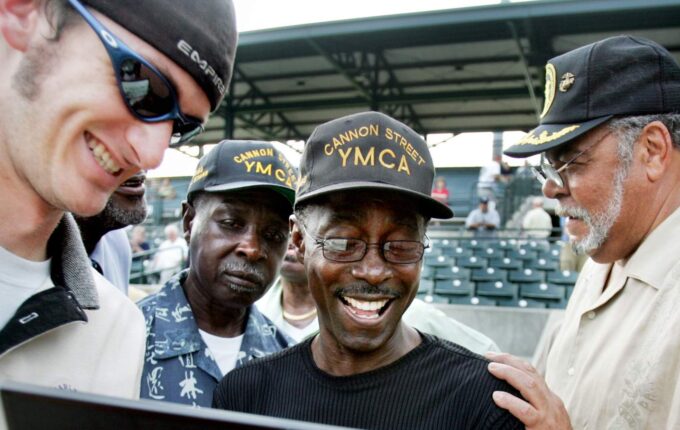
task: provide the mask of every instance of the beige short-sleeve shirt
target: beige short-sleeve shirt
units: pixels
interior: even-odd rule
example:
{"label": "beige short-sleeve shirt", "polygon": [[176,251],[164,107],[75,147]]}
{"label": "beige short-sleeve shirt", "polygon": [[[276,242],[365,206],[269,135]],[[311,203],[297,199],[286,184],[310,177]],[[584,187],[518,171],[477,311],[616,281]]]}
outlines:
{"label": "beige short-sleeve shirt", "polygon": [[[549,352],[546,365],[546,380],[549,386],[564,401],[575,429],[680,429],[680,208],[651,233],[629,259],[611,264],[597,264],[590,259],[582,271],[567,309],[562,327]],[[608,286],[604,288],[609,274]]]}

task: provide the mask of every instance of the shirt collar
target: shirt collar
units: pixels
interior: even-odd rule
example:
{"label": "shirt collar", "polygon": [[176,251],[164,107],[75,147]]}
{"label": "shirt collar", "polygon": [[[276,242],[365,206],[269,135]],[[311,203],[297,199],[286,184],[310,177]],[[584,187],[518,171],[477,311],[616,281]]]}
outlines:
{"label": "shirt collar", "polygon": [[55,285],[65,287],[73,293],[81,307],[85,309],[99,309],[98,295],[92,273],[92,269],[89,258],[83,244],[78,227],[71,213],[65,213],[57,227],[49,239],[47,247],[48,253],[52,260],[50,271],[52,280]]}
{"label": "shirt collar", "polygon": [[[171,278],[158,293],[155,318],[155,328],[156,336],[162,334],[165,338],[163,344],[166,349],[158,350],[158,341],[156,356],[161,359],[165,359],[202,350],[207,348],[201,337],[189,303],[182,287],[190,270],[186,269]],[[276,326],[257,310],[256,306],[249,306],[248,314],[241,351],[245,351],[246,355],[256,357],[273,351],[272,345],[276,345]]]}
{"label": "shirt collar", "polygon": [[629,277],[635,278],[657,289],[661,289],[665,278],[673,266],[677,264],[680,253],[680,208],[678,208],[649,234],[640,245],[631,257],[623,264],[625,273]]}

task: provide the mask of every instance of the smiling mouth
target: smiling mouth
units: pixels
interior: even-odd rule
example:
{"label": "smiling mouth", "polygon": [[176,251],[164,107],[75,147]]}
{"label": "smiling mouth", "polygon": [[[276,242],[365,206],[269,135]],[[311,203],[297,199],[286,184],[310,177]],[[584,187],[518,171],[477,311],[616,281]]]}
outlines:
{"label": "smiling mouth", "polygon": [[351,313],[360,319],[364,319],[368,320],[377,319],[385,313],[394,299],[361,300],[340,295],[339,299]]}
{"label": "smiling mouth", "polygon": [[95,159],[102,169],[112,175],[117,175],[122,171],[121,167],[116,164],[111,155],[101,141],[97,139],[90,133],[86,131],[85,136],[89,148],[93,154]]}

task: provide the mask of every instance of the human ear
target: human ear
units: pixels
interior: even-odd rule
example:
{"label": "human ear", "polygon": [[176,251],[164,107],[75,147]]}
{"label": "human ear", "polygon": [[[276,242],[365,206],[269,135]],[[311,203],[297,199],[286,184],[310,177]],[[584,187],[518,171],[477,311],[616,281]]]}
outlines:
{"label": "human ear", "polygon": [[653,121],[645,126],[638,140],[641,152],[641,156],[647,177],[650,181],[655,182],[662,178],[667,169],[669,168],[671,160],[671,155],[673,151],[673,143],[669,132],[665,125],[659,121]]}
{"label": "human ear", "polygon": [[299,262],[304,264],[304,257],[305,249],[304,234],[300,227],[299,222],[295,216],[296,215],[291,215],[289,219],[289,223],[291,234],[291,242],[295,248],[296,256]]}
{"label": "human ear", "polygon": [[182,221],[185,241],[188,243],[190,242],[191,232],[192,225],[196,214],[195,208],[186,201],[182,201]]}
{"label": "human ear", "polygon": [[30,41],[37,27],[39,12],[39,5],[37,0],[0,0],[0,32],[8,45],[14,49],[25,52],[30,45]]}

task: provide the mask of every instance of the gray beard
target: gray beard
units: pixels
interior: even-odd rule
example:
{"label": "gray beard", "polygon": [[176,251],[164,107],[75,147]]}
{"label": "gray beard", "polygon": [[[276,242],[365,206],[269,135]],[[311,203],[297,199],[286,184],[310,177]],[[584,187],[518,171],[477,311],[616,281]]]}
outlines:
{"label": "gray beard", "polygon": [[602,246],[607,238],[612,227],[620,215],[623,199],[623,185],[628,175],[628,165],[620,165],[616,172],[612,187],[612,194],[605,209],[600,213],[592,214],[585,209],[580,207],[568,208],[558,206],[555,212],[560,216],[568,216],[582,219],[586,224],[588,228],[588,234],[582,239],[572,241],[571,246],[576,254],[587,254],[597,249]]}

